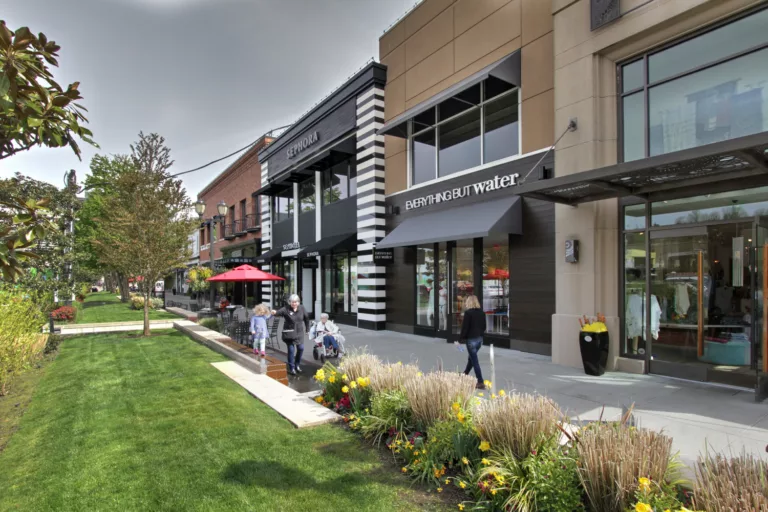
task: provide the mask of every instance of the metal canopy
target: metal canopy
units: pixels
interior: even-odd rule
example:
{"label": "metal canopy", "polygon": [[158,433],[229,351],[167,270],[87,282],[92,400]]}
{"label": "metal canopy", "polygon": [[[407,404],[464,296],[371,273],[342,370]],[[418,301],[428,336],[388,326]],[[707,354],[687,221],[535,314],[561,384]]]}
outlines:
{"label": "metal canopy", "polygon": [[522,214],[521,201],[518,196],[510,196],[500,199],[436,211],[414,216],[401,223],[376,246],[377,249],[391,248],[438,242],[485,237],[491,234],[522,234]]}
{"label": "metal canopy", "polygon": [[279,248],[274,248],[268,251],[263,253],[255,258],[255,262],[259,264],[268,264],[273,259],[279,256],[283,252],[281,247],[277,247]]}
{"label": "metal canopy", "polygon": [[634,196],[648,199],[654,193],[684,187],[757,176],[768,176],[768,131],[759,134],[747,136],[634,161],[622,163],[598,169],[555,178],[522,184],[515,189],[516,195],[571,205],[611,198]]}
{"label": "metal canopy", "polygon": [[318,255],[324,255],[336,250],[354,251],[357,247],[357,233],[353,233],[326,237],[315,243],[302,248],[296,255],[300,258]]}
{"label": "metal canopy", "polygon": [[273,196],[291,187],[291,185],[287,183],[283,182],[277,183],[272,182],[262,187],[252,194],[252,196]]}
{"label": "metal canopy", "polygon": [[521,86],[521,61],[520,50],[507,56],[435,95],[429,99],[407,110],[384,124],[378,131],[378,135],[390,135],[404,138],[408,137],[406,126],[407,121],[446,100],[491,76],[517,86]]}

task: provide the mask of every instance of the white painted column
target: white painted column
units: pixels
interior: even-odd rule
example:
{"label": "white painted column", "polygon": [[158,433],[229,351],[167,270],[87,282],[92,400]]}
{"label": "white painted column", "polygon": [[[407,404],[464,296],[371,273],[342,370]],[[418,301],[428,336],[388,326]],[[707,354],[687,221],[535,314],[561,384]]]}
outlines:
{"label": "white painted column", "polygon": [[[315,172],[315,195],[316,241],[322,240],[322,172]],[[315,291],[316,289],[314,308],[315,320],[319,321],[323,306],[322,285],[322,279],[324,272],[322,265],[322,256],[316,256],[318,264],[315,274]]]}

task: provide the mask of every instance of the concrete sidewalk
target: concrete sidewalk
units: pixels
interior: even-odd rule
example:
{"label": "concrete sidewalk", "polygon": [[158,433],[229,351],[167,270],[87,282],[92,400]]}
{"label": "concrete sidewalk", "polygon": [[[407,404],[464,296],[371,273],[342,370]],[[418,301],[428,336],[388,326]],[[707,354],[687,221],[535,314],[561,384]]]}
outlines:
{"label": "concrete sidewalk", "polygon": [[[634,405],[634,413],[639,426],[664,431],[674,439],[674,450],[679,451],[683,462],[690,466],[705,448],[722,452],[737,454],[744,450],[768,458],[768,403],[756,403],[752,391],[708,385],[649,375],[638,375],[612,372],[599,377],[585,375],[583,370],[556,365],[547,357],[504,349],[495,349],[495,388],[540,393],[552,398],[566,411],[573,421],[598,419],[605,405],[604,419],[612,420],[620,417],[623,407]],[[467,360],[467,352],[459,352],[454,345],[441,340],[387,331],[370,331],[342,325],[347,349],[366,346],[370,352],[390,361],[417,362],[423,371],[434,369],[440,364],[447,370],[463,370]],[[479,352],[484,378],[491,380],[488,346]]]}

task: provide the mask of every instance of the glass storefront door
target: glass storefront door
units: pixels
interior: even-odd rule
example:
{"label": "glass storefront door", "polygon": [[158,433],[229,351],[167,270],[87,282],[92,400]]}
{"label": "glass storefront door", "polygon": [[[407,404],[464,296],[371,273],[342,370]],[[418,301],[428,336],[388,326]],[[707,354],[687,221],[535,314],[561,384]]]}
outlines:
{"label": "glass storefront door", "polygon": [[465,308],[465,302],[468,296],[476,293],[474,285],[474,259],[473,240],[463,240],[456,243],[451,252],[453,265],[452,280],[451,308],[450,311],[452,323],[452,330],[455,337],[460,334]]}
{"label": "glass storefront door", "polygon": [[759,217],[755,223],[754,237],[755,241],[753,266],[755,270],[752,316],[751,314],[753,338],[752,358],[756,381],[758,398],[763,397],[768,397],[768,360],[766,360],[766,352],[768,352],[768,306],[763,299],[768,290],[768,217]]}
{"label": "glass storefront door", "polygon": [[448,254],[449,256],[448,243],[420,245],[416,247],[416,333],[422,335],[448,338],[451,306],[449,278],[450,276]]}

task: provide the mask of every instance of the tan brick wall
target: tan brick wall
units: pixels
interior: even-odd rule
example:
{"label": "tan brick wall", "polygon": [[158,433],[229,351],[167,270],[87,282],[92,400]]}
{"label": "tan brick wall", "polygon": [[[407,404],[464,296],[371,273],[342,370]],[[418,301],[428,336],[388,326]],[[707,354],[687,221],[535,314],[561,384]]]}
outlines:
{"label": "tan brick wall", "polygon": [[[426,0],[380,37],[380,61],[388,66],[385,114],[387,120],[420,103],[503,57],[521,48],[523,57],[522,84],[523,101],[521,117],[523,153],[551,145],[554,94],[552,14],[549,0]],[[406,145],[388,136],[386,142],[386,190],[388,194],[405,189],[407,185]]]}

